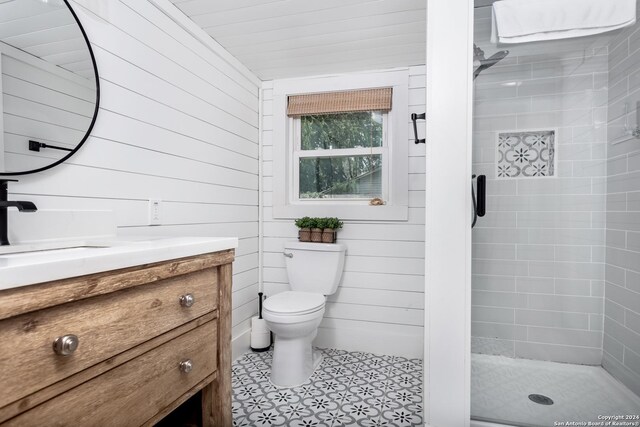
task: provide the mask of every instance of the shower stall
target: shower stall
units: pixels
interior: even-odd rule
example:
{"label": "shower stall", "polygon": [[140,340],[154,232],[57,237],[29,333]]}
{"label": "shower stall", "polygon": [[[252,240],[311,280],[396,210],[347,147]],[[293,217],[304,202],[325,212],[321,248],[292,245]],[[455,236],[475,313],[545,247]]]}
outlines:
{"label": "shower stall", "polygon": [[640,148],[638,112],[640,97],[640,24],[600,35],[507,45],[491,43],[491,5],[475,8],[475,54],[472,174],[486,176],[486,215],[478,219],[472,233],[471,419],[520,426],[552,426],[557,422],[606,422],[606,417],[624,415],[631,417],[640,415]]}

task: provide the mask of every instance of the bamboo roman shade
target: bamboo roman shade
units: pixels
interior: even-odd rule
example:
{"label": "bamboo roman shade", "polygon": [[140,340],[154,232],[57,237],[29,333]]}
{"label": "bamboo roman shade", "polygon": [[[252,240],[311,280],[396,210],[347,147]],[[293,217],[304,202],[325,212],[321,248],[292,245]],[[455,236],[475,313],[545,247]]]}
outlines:
{"label": "bamboo roman shade", "polygon": [[392,107],[392,88],[382,88],[336,92],[330,92],[288,96],[287,116],[293,116],[328,114],[332,114],[349,112],[372,111],[389,111]]}

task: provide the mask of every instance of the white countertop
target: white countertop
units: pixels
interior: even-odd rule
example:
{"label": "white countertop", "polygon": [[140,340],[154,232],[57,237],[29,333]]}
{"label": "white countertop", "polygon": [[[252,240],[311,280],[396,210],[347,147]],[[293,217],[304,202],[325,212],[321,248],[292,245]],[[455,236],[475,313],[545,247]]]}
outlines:
{"label": "white countertop", "polygon": [[57,280],[146,264],[165,261],[235,248],[238,246],[238,238],[193,237],[171,238],[138,238],[126,237],[126,238],[103,241],[94,248],[90,241],[85,245],[81,244],[73,248],[0,255],[0,290]]}

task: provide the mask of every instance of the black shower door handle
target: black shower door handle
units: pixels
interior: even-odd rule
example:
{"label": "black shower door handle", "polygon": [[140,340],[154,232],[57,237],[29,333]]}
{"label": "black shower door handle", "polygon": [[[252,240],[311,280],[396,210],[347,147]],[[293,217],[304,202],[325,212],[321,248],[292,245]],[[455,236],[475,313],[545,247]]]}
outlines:
{"label": "black shower door handle", "polygon": [[478,217],[484,217],[486,213],[486,175],[479,175],[477,178],[477,208],[476,210]]}

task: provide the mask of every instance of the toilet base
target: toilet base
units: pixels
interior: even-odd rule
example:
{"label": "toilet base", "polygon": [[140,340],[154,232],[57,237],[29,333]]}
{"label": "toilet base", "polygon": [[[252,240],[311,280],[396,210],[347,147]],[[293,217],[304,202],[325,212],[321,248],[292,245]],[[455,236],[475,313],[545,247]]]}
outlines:
{"label": "toilet base", "polygon": [[321,363],[323,359],[323,357],[322,353],[318,350],[313,350],[313,355],[314,371],[315,373],[315,371]]}
{"label": "toilet base", "polygon": [[288,388],[300,386],[308,380],[322,361],[323,357],[321,352],[312,348],[312,341],[316,334],[315,332],[311,335],[306,337],[295,339],[283,339],[276,337],[274,347],[270,381],[274,386],[281,388]]}

